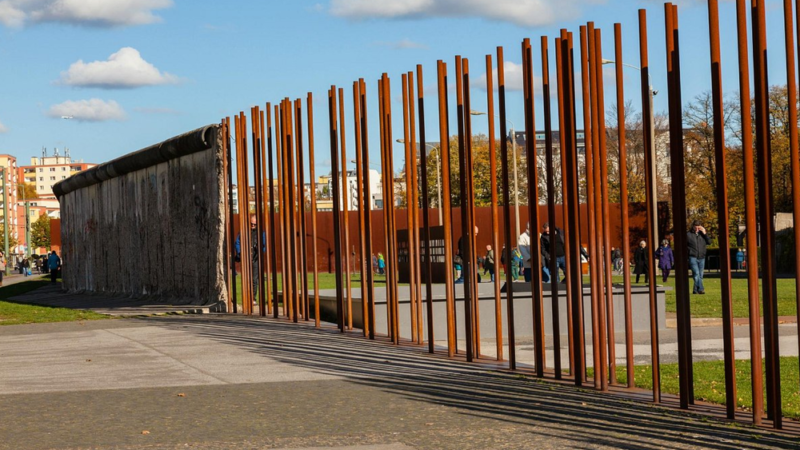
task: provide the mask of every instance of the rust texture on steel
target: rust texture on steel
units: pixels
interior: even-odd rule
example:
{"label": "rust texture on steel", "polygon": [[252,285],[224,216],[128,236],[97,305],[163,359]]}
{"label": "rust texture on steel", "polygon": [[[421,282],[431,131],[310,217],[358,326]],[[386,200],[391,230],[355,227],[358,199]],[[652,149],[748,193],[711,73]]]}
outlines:
{"label": "rust texture on steel", "polygon": [[[684,231],[688,228],[686,205],[685,171],[682,120],[682,111],[678,23],[677,6],[667,2],[665,9],[666,51],[668,82],[670,165],[672,184],[672,208],[675,245],[674,250],[675,257],[678,353],[680,405],[683,409],[694,403],[693,394],[693,368],[691,354],[691,318],[689,293],[687,235]],[[651,258],[649,268],[655,267]],[[655,209],[655,198],[650,206]],[[658,237],[653,235],[652,243]]]}
{"label": "rust texture on steel", "polygon": [[[730,248],[728,206],[728,194],[724,128],[724,113],[722,85],[722,74],[720,52],[718,7],[718,0],[709,0],[708,4],[709,16],[709,23],[712,94],[713,98],[715,163],[717,186],[717,209],[719,230],[726,230],[719,233],[719,247],[725,249]],[[723,344],[726,398],[726,414],[728,418],[734,419],[737,399],[735,371],[735,356],[733,338],[733,309],[731,287],[731,271],[730,252],[723,250],[720,254],[720,268],[723,326]]]}
{"label": "rust texture on steel", "polygon": [[622,252],[624,311],[625,325],[626,369],[627,387],[631,388],[635,387],[634,356],[632,318],[631,280],[629,266],[630,244],[629,217],[628,171],[627,160],[627,149],[625,115],[625,106],[622,50],[622,35],[621,26],[618,22],[614,25],[615,41],[615,71],[617,102],[619,165],[620,193],[619,197],[621,217],[622,239]]}
{"label": "rust texture on steel", "polygon": [[551,109],[548,38],[542,35],[541,42],[542,72],[542,90],[544,113],[545,146],[547,198],[547,221],[550,225],[550,248],[543,249],[550,254],[549,263],[549,268],[551,275],[550,286],[553,339],[553,352],[554,363],[553,368],[556,379],[561,379],[562,375],[561,350],[561,343],[558,272],[558,266],[555,251],[555,238],[554,234],[557,227],[555,211],[555,183],[553,145],[552,135]]}
{"label": "rust texture on steel", "polygon": [[758,167],[758,188],[759,206],[758,210],[761,247],[762,289],[762,304],[763,310],[765,371],[767,399],[767,418],[772,420],[774,428],[782,428],[780,376],[779,339],[777,308],[776,267],[774,209],[772,191],[772,153],[770,136],[769,95],[767,56],[767,48],[764,0],[751,0],[753,64],[754,80],[756,155],[756,163]]}
{"label": "rust texture on steel", "polygon": [[[419,130],[420,160],[422,184],[421,188],[422,212],[422,238],[424,242],[423,252],[424,256],[423,260],[425,277],[427,330],[428,350],[431,354],[435,352],[434,335],[433,291],[432,270],[431,237],[429,215],[428,180],[427,163],[427,149],[425,127],[424,91],[423,78],[423,70],[422,65],[417,65],[418,124]],[[441,155],[441,144],[439,150]]]}
{"label": "rust texture on steel", "polygon": [[[645,194],[647,209],[647,239],[652,245],[657,238],[653,235],[654,225],[652,221],[653,216],[652,212],[656,201],[652,196],[651,184],[656,182],[651,176],[653,172],[649,169],[654,163],[652,159],[652,138],[654,131],[651,126],[653,114],[652,107],[652,98],[650,92],[650,72],[647,35],[647,24],[646,11],[642,8],[639,12],[639,35],[642,105],[642,122],[644,133],[645,161],[645,179],[646,185]],[[658,341],[658,330],[657,301],[654,283],[650,283],[649,298],[651,345],[651,378],[653,389],[653,401],[657,403],[661,401],[661,390],[660,357]],[[683,283],[688,283],[686,263],[683,263]],[[678,262],[677,247],[676,250],[676,284],[677,282]],[[648,267],[652,267],[653,258],[648,257]]]}
{"label": "rust texture on steel", "polygon": [[[499,123],[502,138],[500,142],[501,158],[501,170],[503,202],[504,234],[505,238],[506,260],[509,265],[514,263],[511,252],[514,247],[511,232],[510,186],[509,179],[509,156],[506,123],[506,104],[503,47],[497,47],[497,63]],[[514,322],[514,288],[511,270],[506,270],[506,305],[508,354],[509,368],[513,370],[516,369],[516,346]],[[486,73],[492,73],[488,69]],[[511,135],[511,139],[516,138]]]}
{"label": "rust texture on steel", "polygon": [[455,57],[456,72],[456,86],[457,108],[459,172],[461,222],[461,236],[458,241],[457,247],[462,261],[461,277],[463,281],[464,303],[464,324],[466,340],[466,358],[470,363],[475,357],[473,311],[473,278],[472,274],[476,268],[474,256],[474,247],[472,243],[473,230],[470,226],[469,195],[471,184],[469,177],[469,147],[465,121],[469,115],[469,111],[465,110],[464,99],[464,89],[463,60],[459,55]]}
{"label": "rust texture on steel", "polygon": [[[497,160],[494,121],[495,117],[494,108],[494,97],[493,76],[487,76],[487,107],[489,150],[491,188],[491,213],[492,235],[491,246],[494,258],[492,271],[495,305],[495,324],[496,358],[500,362],[503,358],[503,340],[502,317],[501,290],[498,262],[502,254],[510,264],[510,253],[506,256],[506,248],[500,249],[498,209]],[[493,68],[491,55],[486,55],[486,74],[493,74]]]}
{"label": "rust texture on steel", "polygon": [[542,377],[544,373],[546,360],[543,304],[541,270],[541,243],[538,233],[540,226],[538,202],[538,173],[536,153],[536,142],[534,106],[534,81],[531,43],[529,39],[524,39],[522,43],[523,81],[526,157],[529,162],[528,167],[528,230],[530,242],[530,263],[534,351],[534,363],[537,377]]}
{"label": "rust texture on steel", "polygon": [[[441,170],[443,207],[443,231],[445,243],[453,243],[450,180],[450,160],[449,119],[447,87],[447,65],[440,59],[437,63],[437,77],[439,112],[439,119]],[[447,351],[449,357],[454,357],[456,353],[455,293],[454,286],[454,276],[452,271],[446,271],[446,293]],[[445,267],[453,267],[453,252],[452,245],[445,245]]]}
{"label": "rust texture on steel", "polygon": [[[575,36],[564,28],[552,42],[548,36],[540,37],[541,79],[535,76],[531,39],[521,40],[523,93],[509,104],[503,49],[485,57],[489,185],[477,177],[483,149],[474,141],[472,117],[471,77],[468,58],[455,57],[455,99],[449,99],[447,64],[437,61],[438,146],[426,137],[423,66],[402,73],[393,93],[388,73],[378,78],[373,117],[377,118],[380,192],[374,192],[370,163],[367,90],[363,78],[352,83],[352,161],[348,160],[344,90],[331,85],[328,94],[328,112],[333,250],[329,257],[335,268],[335,323],[341,333],[360,326],[359,335],[396,344],[424,346],[427,352],[474,362],[490,355],[513,370],[533,370],[534,376],[568,380],[579,386],[587,383],[588,367],[593,367],[593,385],[599,391],[624,389],[617,384],[612,242],[622,242],[623,285],[615,288],[621,297],[624,343],[627,389],[636,387],[634,343],[634,311],[629,266],[632,224],[629,186],[633,133],[643,142],[648,273],[649,333],[653,403],[662,402],[658,301],[654,253],[660,239],[674,235],[679,408],[701,410],[694,405],[693,364],[688,243],[690,221],[687,206],[678,7],[668,2],[664,7],[666,68],[653,78],[666,77],[669,120],[669,187],[656,177],[656,136],[645,9],[638,10],[638,41],[642,113],[642,130],[626,128],[622,26],[614,23],[614,61],[603,60],[603,33],[589,21]],[[225,266],[229,312],[294,322],[314,320],[315,327],[326,328],[318,268],[317,174],[314,133],[313,96],[308,92],[304,117],[302,99],[285,98],[221,120]],[[750,387],[736,385],[733,296],[730,253],[719,253],[726,417],[741,420],[743,411],[737,409],[739,389],[752,390],[752,423],[783,427],[781,391],[772,160],[765,7],[765,0],[736,0],[740,110],[755,112],[741,116],[741,154],[726,150],[723,92],[719,0],[707,1],[713,123],[705,125],[713,132],[716,214],[720,248],[730,248],[728,162],[743,157],[745,228],[746,253],[749,315]],[[512,234],[512,155],[507,116],[523,113],[527,192],[531,316],[515,317],[515,308],[526,285],[514,282],[509,269],[500,280],[500,260],[510,265],[520,237]],[[791,0],[784,0],[782,12],[788,96],[797,96],[796,52],[800,52],[800,12]],[[478,226],[482,226],[481,245],[491,244],[496,276],[486,297],[483,324],[480,315]],[[800,222],[800,144],[795,126],[788,129],[794,219]],[[376,319],[375,275],[371,263],[376,249],[385,252],[386,326]],[[603,63],[614,62],[617,121],[607,123]],[[520,322],[531,331],[533,360],[519,367]],[[657,235],[670,227],[656,223],[659,193],[671,197],[671,233]],[[440,231],[430,226],[432,179],[440,189]],[[434,275],[444,263],[442,313],[436,311]],[[476,222],[476,197],[490,196],[490,220]],[[361,305],[353,311],[352,272],[359,272]],[[555,232],[563,233],[565,267],[555,258]],[[615,229],[610,200],[618,193],[621,230]],[[552,248],[544,248],[539,232],[546,221],[550,226]],[[545,287],[542,277],[542,254],[549,254],[550,285]],[[463,286],[455,286],[454,256],[461,257]],[[584,239],[588,245],[588,278],[585,286],[581,253]],[[404,163],[395,167],[394,142],[401,142]],[[787,112],[790,124],[797,122],[797,106],[791,101]],[[450,136],[450,108],[455,108],[457,132]],[[441,167],[433,177],[428,165],[435,156]],[[402,106],[402,117],[392,117],[393,100]],[[607,128],[616,127],[618,141],[611,145]],[[537,125],[535,111],[539,100],[544,111]],[[545,294],[550,296],[551,315],[545,316]],[[406,242],[398,241],[398,227],[408,232]],[[433,336],[438,322],[447,335]],[[559,268],[564,272],[565,289],[560,289]],[[609,180],[618,173],[619,191]],[[800,310],[800,283],[796,283],[797,302]],[[800,226],[794,232],[800,251]],[[546,351],[554,351],[549,369]],[[402,125],[402,139],[392,140]],[[692,64],[693,73],[706,66]],[[453,219],[453,204],[461,208]],[[618,156],[608,149],[617,144]],[[383,208],[372,205],[380,197]],[[407,275],[408,286],[398,286]],[[557,94],[553,104],[553,79]]]}

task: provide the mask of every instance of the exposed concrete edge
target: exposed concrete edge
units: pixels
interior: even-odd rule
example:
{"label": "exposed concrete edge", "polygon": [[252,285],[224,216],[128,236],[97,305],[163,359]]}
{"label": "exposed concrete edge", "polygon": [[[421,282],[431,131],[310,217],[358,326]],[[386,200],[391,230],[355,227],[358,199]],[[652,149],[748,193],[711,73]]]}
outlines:
{"label": "exposed concrete edge", "polygon": [[79,289],[62,290],[69,294],[77,294],[91,296],[100,296],[126,298],[138,300],[151,300],[155,303],[163,305],[168,305],[176,307],[187,307],[187,309],[205,309],[209,312],[227,312],[227,299],[221,299],[214,301],[207,301],[204,303],[198,299],[170,297],[155,295],[132,295],[128,293],[107,291],[94,291]]}
{"label": "exposed concrete edge", "polygon": [[164,162],[211,148],[214,144],[213,133],[220,126],[212,124],[197,129],[174,137],[157,144],[145,148],[125,155],[74,175],[53,185],[53,191],[57,198],[74,191],[92,185]]}

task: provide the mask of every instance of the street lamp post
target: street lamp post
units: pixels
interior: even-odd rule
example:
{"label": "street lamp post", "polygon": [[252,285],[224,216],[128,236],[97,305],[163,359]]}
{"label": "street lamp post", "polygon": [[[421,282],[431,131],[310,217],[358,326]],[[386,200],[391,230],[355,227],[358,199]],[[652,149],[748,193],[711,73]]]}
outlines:
{"label": "street lamp post", "polygon": [[[511,126],[509,135],[512,143],[513,178],[514,182],[514,195],[515,219],[515,228],[516,236],[520,237],[520,219],[519,200],[518,177],[518,171],[516,147],[515,128],[514,124],[511,120],[505,119]],[[469,112],[472,115],[486,115],[487,113],[473,110]],[[496,114],[495,117],[499,117]]]}
{"label": "street lamp post", "polygon": [[4,239],[4,255],[6,262],[5,274],[8,275],[10,272],[8,263],[9,247],[9,231],[8,208],[8,198],[6,178],[6,168],[2,167],[0,170],[0,177],[2,177],[3,203],[3,210],[4,214],[3,217]]}
{"label": "street lamp post", "polygon": [[[650,193],[654,201],[654,205],[652,212],[653,236],[657,241],[649,245],[657,245],[659,237],[658,233],[657,182],[656,155],[655,124],[655,114],[651,112],[650,121],[651,131],[650,148],[650,165],[644,169],[649,173],[653,183],[651,184]],[[654,111],[654,98],[658,93],[650,84],[648,103],[649,101],[650,112]],[[641,68],[630,64],[622,63],[622,65],[633,69],[641,71]],[[602,59],[602,64],[613,64],[617,61],[606,59]]]}
{"label": "street lamp post", "polygon": [[[442,202],[441,191],[441,147],[437,147],[430,144],[425,143],[426,147],[433,149],[438,149],[437,157],[436,161],[437,165],[436,177],[437,187],[437,194],[439,225],[443,224]],[[405,143],[405,139],[397,139],[396,142],[403,144]]]}

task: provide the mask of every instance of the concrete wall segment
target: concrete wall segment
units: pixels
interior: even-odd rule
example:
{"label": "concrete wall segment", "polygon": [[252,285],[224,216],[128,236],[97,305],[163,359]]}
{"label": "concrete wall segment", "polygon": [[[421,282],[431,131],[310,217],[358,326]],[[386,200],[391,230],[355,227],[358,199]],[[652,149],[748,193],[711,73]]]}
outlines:
{"label": "concrete wall segment", "polygon": [[224,281],[224,244],[225,218],[223,196],[224,191],[221,137],[217,126],[207,126],[116,159],[63,181],[54,187],[60,201],[63,215],[61,232],[64,267],[62,279],[66,290],[137,297],[148,296],[172,303],[205,305],[223,309],[227,301],[227,291]]}

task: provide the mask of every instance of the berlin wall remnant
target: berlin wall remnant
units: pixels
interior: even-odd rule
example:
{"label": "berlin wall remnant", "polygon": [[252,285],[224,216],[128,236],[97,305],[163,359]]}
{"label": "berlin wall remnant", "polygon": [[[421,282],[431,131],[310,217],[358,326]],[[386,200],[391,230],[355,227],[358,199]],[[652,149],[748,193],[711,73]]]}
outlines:
{"label": "berlin wall remnant", "polygon": [[227,298],[224,249],[225,235],[223,149],[219,125],[209,125],[104,163],[57,183],[53,189],[60,202],[62,222],[63,287],[68,290],[140,297],[149,296],[173,303],[211,306],[213,310],[224,310]]}

